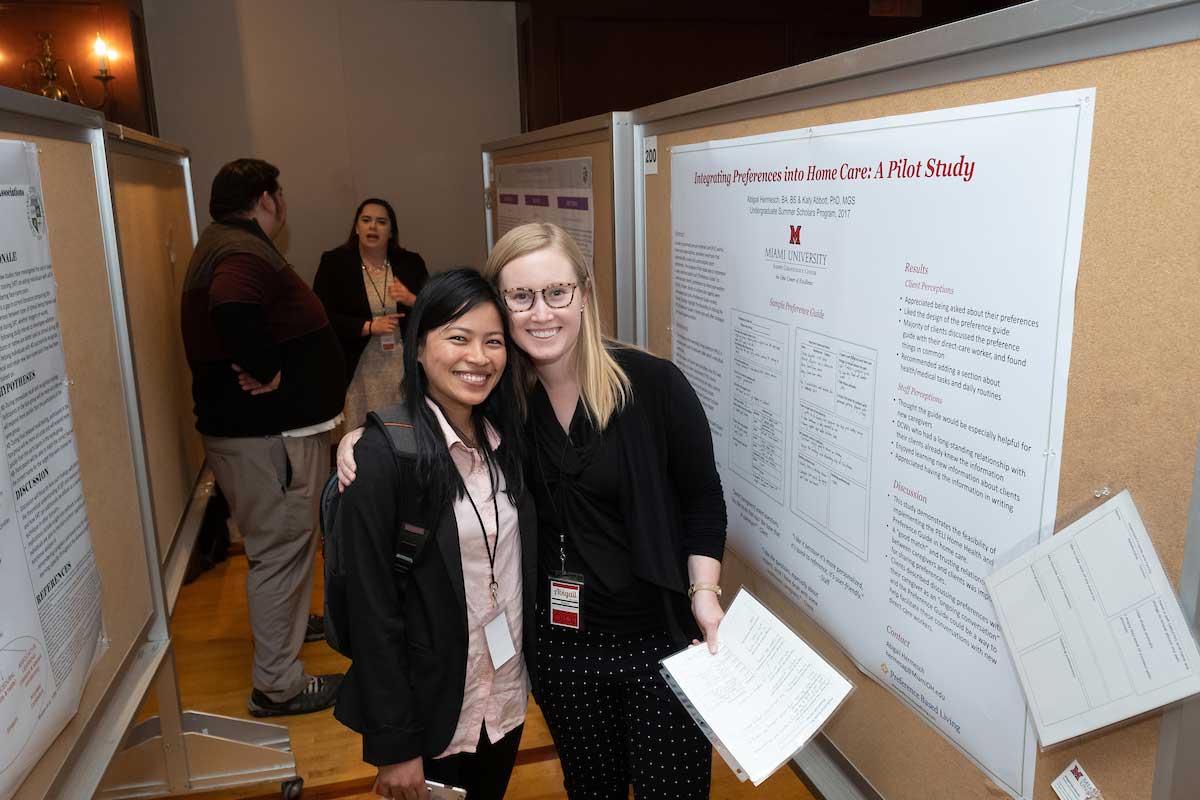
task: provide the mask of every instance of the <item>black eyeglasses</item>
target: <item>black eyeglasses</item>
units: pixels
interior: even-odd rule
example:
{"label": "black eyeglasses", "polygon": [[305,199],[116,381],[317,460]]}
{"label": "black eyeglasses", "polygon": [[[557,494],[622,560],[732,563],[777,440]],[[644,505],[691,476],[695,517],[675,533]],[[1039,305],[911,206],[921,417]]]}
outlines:
{"label": "black eyeglasses", "polygon": [[577,283],[555,283],[538,290],[516,287],[503,291],[503,297],[509,310],[515,312],[524,312],[532,309],[538,294],[542,295],[543,300],[548,307],[555,309],[565,308],[572,303]]}

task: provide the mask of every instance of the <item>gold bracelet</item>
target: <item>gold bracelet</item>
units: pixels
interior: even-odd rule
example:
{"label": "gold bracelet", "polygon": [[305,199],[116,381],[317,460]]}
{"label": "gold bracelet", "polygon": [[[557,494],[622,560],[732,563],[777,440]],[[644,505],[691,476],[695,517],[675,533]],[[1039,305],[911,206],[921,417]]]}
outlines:
{"label": "gold bracelet", "polygon": [[694,583],[689,586],[688,593],[689,598],[691,598],[699,591],[713,591],[719,598],[722,594],[721,588],[718,584],[706,583]]}

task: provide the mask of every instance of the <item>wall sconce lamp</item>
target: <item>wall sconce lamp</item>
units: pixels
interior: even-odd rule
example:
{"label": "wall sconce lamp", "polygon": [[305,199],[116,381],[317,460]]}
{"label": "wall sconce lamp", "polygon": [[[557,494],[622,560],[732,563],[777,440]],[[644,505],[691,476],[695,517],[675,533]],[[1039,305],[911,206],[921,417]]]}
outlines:
{"label": "wall sconce lamp", "polygon": [[[76,102],[81,105],[96,110],[102,109],[111,102],[109,83],[115,78],[110,72],[110,61],[115,55],[98,33],[92,50],[99,60],[98,74],[92,77],[101,82],[103,93],[101,101],[94,105],[88,102],[76,78],[72,66],[64,59],[55,57],[51,48],[52,34],[39,31],[36,35],[42,44],[42,52],[39,57],[27,59],[22,65],[23,89],[49,98],[66,102]],[[74,97],[58,83],[60,65],[65,67],[75,92]],[[45,84],[35,89],[31,82],[31,75],[33,82],[41,81]]]}

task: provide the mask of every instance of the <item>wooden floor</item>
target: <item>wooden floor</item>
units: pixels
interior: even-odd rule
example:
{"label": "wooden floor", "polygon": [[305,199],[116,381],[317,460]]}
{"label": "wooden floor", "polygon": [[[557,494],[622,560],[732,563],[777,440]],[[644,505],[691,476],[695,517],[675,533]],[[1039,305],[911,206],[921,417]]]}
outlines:
{"label": "wooden floor", "polygon": [[[245,705],[250,688],[252,650],[245,596],[246,559],[239,553],[182,589],[172,624],[182,708],[250,719]],[[360,738],[333,719],[331,710],[308,715],[270,719],[289,727],[299,775],[304,778],[304,800],[370,798],[375,768],[362,762]],[[506,798],[513,800],[545,800],[564,797],[561,770],[544,720],[532,699],[517,764]],[[765,800],[813,800],[813,796],[787,767],[759,787],[739,783],[718,755],[714,754],[711,798],[718,800],[757,798]],[[309,673],[342,672],[349,663],[322,642],[305,644],[302,657]],[[279,797],[278,782],[189,796],[211,800]],[[318,562],[313,611],[320,610],[321,567]],[[153,714],[154,704],[149,700],[140,713],[141,718]]]}

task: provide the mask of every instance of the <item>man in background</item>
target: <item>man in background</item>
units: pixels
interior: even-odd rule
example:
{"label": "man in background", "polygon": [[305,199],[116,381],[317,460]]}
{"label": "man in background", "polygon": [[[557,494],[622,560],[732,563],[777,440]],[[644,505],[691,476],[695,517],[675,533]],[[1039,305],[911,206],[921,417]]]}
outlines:
{"label": "man in background", "polygon": [[181,317],[184,344],[193,379],[192,396],[208,462],[244,536],[248,562],[247,595],[254,644],[253,687],[247,708],[255,716],[309,713],[333,705],[342,675],[307,675],[299,658],[302,642],[322,638],[322,619],[309,615],[317,539],[316,517],[320,491],[330,467],[326,433],[338,423],[346,389],[342,352],[320,302],[272,242],[286,221],[286,207],[277,167],[258,159],[239,159],[224,165],[213,180],[209,210],[213,221],[198,240],[184,282]]}

